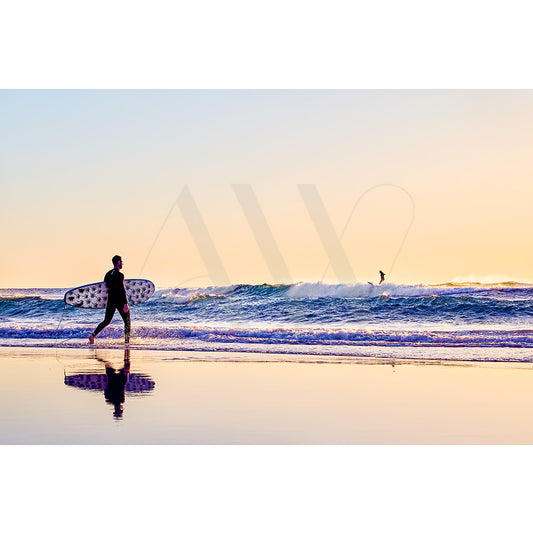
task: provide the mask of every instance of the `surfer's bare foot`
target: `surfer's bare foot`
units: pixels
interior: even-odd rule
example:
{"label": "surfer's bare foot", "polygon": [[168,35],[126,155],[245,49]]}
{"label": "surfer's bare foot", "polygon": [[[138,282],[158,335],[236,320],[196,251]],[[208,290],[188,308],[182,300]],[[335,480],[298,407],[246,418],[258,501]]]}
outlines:
{"label": "surfer's bare foot", "polygon": [[94,339],[95,339],[93,334],[91,334],[88,339],[89,339],[89,344],[94,344]]}

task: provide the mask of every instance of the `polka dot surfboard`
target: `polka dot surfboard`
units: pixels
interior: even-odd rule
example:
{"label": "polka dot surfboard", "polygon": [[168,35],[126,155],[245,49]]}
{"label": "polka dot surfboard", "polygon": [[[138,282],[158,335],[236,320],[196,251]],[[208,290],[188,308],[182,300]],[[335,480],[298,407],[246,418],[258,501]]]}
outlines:
{"label": "polka dot surfboard", "polygon": [[[64,298],[65,303],[72,306],[86,308],[105,308],[107,304],[108,291],[105,282],[100,282],[81,286],[70,290],[65,293]],[[138,304],[147,301],[153,294],[155,290],[155,286],[151,281],[142,279],[129,279],[125,281],[126,294],[130,305]]]}

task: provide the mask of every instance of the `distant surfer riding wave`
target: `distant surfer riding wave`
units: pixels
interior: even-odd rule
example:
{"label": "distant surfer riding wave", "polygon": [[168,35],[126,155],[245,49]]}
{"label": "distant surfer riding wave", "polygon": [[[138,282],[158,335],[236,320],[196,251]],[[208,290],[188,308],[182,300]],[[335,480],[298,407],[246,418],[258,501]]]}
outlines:
{"label": "distant surfer riding wave", "polygon": [[[380,280],[378,285],[381,285],[385,280],[385,274],[384,272],[380,270],[379,272],[380,276]],[[367,282],[370,286],[374,286],[375,285],[371,282]]]}

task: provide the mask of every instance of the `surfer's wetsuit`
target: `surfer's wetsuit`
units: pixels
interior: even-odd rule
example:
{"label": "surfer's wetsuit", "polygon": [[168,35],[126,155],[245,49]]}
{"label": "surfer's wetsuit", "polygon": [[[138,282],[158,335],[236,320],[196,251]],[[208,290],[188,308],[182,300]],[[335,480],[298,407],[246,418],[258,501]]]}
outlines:
{"label": "surfer's wetsuit", "polygon": [[116,310],[118,310],[124,322],[125,342],[129,342],[130,332],[130,315],[129,311],[125,313],[123,310],[125,304],[127,304],[127,298],[124,283],[124,276],[119,270],[114,268],[105,275],[104,280],[108,289],[108,298],[105,317],[103,321],[98,325],[93,334],[96,337],[101,330],[110,324]]}

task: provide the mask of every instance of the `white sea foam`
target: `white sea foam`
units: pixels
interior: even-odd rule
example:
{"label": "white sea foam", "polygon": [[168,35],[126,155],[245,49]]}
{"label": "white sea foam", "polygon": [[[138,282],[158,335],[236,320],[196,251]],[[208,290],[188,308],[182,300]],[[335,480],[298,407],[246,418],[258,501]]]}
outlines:
{"label": "white sea foam", "polygon": [[388,283],[384,283],[380,285],[374,285],[369,283],[347,284],[339,284],[335,285],[318,282],[316,283],[301,283],[290,286],[287,293],[289,297],[306,298],[319,298],[323,297],[344,298],[369,298],[382,296],[401,297],[411,297],[455,294],[468,292],[474,288],[466,287],[456,287],[417,285],[399,285]]}
{"label": "white sea foam", "polygon": [[167,302],[178,304],[187,304],[198,299],[224,297],[235,290],[238,285],[231,285],[229,286],[214,286],[194,288],[169,288],[157,290],[154,294],[154,298],[158,298]]}

